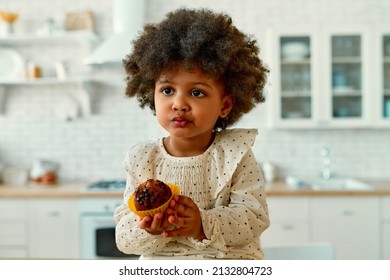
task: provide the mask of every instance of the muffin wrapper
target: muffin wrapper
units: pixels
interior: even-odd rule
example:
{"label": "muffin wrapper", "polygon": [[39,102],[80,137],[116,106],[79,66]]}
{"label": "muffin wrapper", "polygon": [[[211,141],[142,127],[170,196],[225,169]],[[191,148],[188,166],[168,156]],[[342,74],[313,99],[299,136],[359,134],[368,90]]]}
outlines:
{"label": "muffin wrapper", "polygon": [[141,218],[143,218],[147,216],[152,216],[156,214],[156,213],[163,212],[168,208],[170,202],[174,195],[178,195],[180,193],[180,189],[178,186],[171,184],[167,183],[166,185],[171,189],[172,194],[170,198],[164,204],[159,207],[150,210],[138,211],[136,209],[134,202],[135,198],[135,194],[132,194],[128,201],[128,205],[129,209]]}

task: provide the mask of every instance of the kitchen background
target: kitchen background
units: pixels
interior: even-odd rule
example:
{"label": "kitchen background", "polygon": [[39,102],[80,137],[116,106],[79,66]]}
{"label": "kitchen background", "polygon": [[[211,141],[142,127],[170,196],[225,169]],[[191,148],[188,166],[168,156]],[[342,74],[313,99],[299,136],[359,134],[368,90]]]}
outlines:
{"label": "kitchen background", "polygon": [[[140,109],[136,100],[124,97],[124,76],[121,66],[85,66],[82,61],[88,54],[87,48],[75,42],[63,42],[59,45],[54,42],[49,44],[22,44],[14,47],[26,58],[41,66],[43,76],[53,75],[55,62],[61,60],[66,64],[69,76],[87,75],[95,81],[91,86],[91,115],[66,121],[59,118],[64,107],[70,102],[68,93],[78,95],[82,89],[78,83],[8,85],[6,91],[0,117],[0,163],[29,169],[35,159],[46,159],[60,163],[59,180],[66,182],[125,178],[122,164],[126,149],[139,141],[165,135],[148,109]],[[304,129],[284,130],[269,129],[266,125],[270,108],[266,101],[243,119],[235,126],[259,128],[259,135],[253,151],[260,162],[270,161],[279,167],[282,175],[294,175],[300,177],[317,176],[322,168],[321,148],[325,146],[330,149],[332,169],[336,175],[345,177],[372,178],[390,178],[390,129],[338,129],[308,130]],[[156,22],[162,19],[167,12],[181,6],[206,7],[229,13],[238,27],[258,39],[264,59],[268,51],[266,47],[266,34],[268,29],[275,25],[283,26],[328,24],[390,24],[390,0],[329,0],[325,1],[299,0],[280,0],[268,1],[262,0],[184,1],[148,0],[145,9],[145,22]],[[0,10],[16,11],[20,15],[14,27],[15,34],[38,32],[51,17],[57,27],[63,26],[64,14],[69,12],[91,10],[94,17],[94,31],[102,39],[109,37],[113,31],[113,0],[83,1],[42,0],[38,1],[0,0]]]}

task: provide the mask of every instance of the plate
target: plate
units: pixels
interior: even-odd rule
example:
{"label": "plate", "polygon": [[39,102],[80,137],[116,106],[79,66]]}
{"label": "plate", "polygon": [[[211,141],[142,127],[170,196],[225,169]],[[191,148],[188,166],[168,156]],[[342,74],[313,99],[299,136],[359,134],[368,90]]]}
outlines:
{"label": "plate", "polygon": [[20,79],[24,77],[24,61],[22,57],[18,52],[11,48],[0,48],[0,79]]}

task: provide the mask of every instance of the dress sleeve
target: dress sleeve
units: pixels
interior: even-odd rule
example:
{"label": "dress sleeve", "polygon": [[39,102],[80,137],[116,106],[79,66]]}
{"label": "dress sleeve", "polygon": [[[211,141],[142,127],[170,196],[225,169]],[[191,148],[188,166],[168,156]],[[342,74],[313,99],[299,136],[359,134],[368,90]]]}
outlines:
{"label": "dress sleeve", "polygon": [[130,171],[132,166],[135,166],[135,159],[137,159],[137,165],[143,166],[140,162],[146,159],[135,156],[130,151],[126,157],[124,165],[127,175],[126,188],[124,194],[124,200],[122,205],[118,206],[114,212],[114,216],[116,223],[116,243],[119,250],[127,254],[150,255],[157,251],[159,251],[172,239],[159,235],[152,235],[138,227],[138,218],[128,207],[128,200],[135,189],[139,184],[139,178],[143,181],[143,176],[140,177],[133,176],[134,173]]}
{"label": "dress sleeve", "polygon": [[266,201],[263,174],[250,148],[242,159],[233,175],[230,190],[225,190],[230,193],[230,198],[227,206],[217,206],[209,210],[201,210],[201,214],[203,227],[207,240],[201,241],[191,240],[193,246],[198,248],[212,246],[222,251],[227,250],[229,246],[238,246],[256,242],[262,233],[269,225],[268,211]]}

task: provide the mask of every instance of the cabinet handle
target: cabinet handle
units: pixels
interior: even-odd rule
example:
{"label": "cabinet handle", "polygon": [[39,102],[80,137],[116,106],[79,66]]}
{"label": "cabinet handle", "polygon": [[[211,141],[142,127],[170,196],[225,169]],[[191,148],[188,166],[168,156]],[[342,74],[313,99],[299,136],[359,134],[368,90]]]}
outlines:
{"label": "cabinet handle", "polygon": [[354,216],[355,215],[354,211],[350,210],[343,210],[342,215],[345,216]]}
{"label": "cabinet handle", "polygon": [[60,216],[60,212],[58,211],[50,211],[52,212],[48,212],[48,216],[51,217],[56,217]]}
{"label": "cabinet handle", "polygon": [[282,225],[282,229],[285,230],[294,230],[294,226],[290,224],[286,224],[288,225]]}

